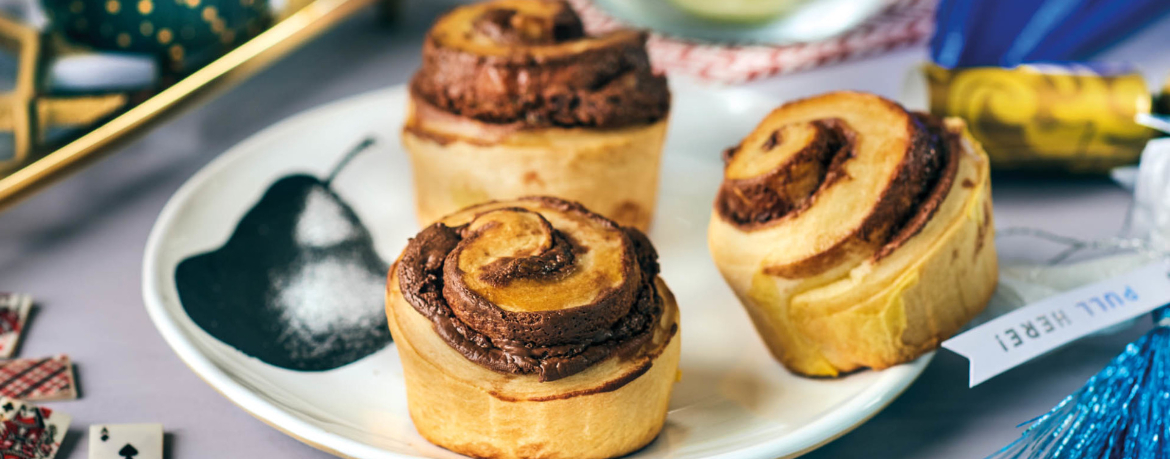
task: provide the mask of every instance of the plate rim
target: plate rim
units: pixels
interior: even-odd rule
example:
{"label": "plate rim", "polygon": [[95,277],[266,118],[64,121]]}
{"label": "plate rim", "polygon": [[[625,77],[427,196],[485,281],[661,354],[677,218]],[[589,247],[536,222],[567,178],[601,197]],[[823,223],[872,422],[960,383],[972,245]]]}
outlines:
{"label": "plate rim", "polygon": [[171,228],[176,215],[204,183],[212,179],[231,164],[255,151],[257,147],[278,136],[286,124],[332,111],[337,111],[368,98],[388,95],[404,90],[404,84],[360,93],[310,108],[280,120],[228,148],[201,168],[181,185],[167,201],[151,229],[143,254],[142,290],[145,307],[152,322],[169,347],[192,372],[219,394],[250,415],[279,431],[324,452],[345,458],[373,457],[395,459],[413,459],[418,456],[403,455],[350,439],[321,429],[295,417],[254,393],[225,372],[206,355],[198,349],[167,310],[161,285],[154,281],[159,270],[158,257],[164,236]]}
{"label": "plate rim", "polygon": [[[173,226],[176,216],[203,184],[217,176],[231,164],[260,150],[259,146],[269,142],[298,120],[320,116],[332,111],[341,111],[371,98],[405,96],[406,86],[402,84],[356,94],[304,110],[270,125],[232,146],[202,167],[182,184],[167,201],[152,227],[144,249],[142,268],[142,295],[147,313],[156,329],[170,348],[191,371],[219,394],[244,411],[280,432],[324,452],[345,458],[370,458],[411,459],[419,457],[387,450],[325,430],[296,417],[253,391],[229,375],[200,350],[168,311],[162,285],[156,279],[160,268],[158,260],[164,238]],[[912,361],[882,371],[890,376],[880,378],[841,405],[812,422],[799,427],[788,434],[739,449],[709,457],[728,459],[794,457],[808,453],[850,432],[870,420],[896,399],[918,378],[935,355],[934,350]],[[701,88],[672,84],[672,91],[687,90],[738,92],[742,90],[713,87]]]}

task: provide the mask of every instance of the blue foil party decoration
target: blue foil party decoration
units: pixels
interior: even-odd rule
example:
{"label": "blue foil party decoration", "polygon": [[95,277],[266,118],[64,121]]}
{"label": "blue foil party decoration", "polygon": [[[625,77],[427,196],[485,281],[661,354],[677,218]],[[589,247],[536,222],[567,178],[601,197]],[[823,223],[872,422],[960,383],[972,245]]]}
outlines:
{"label": "blue foil party decoration", "polygon": [[930,44],[931,56],[935,63],[946,68],[985,66],[1015,67],[1020,64],[1042,62],[1071,62],[1088,60],[1094,55],[1170,12],[1170,1],[1164,0],[942,0],[937,11],[935,33]]}
{"label": "blue foil party decoration", "polygon": [[1021,438],[990,457],[1008,459],[1096,459],[1101,458],[1170,459],[1170,305],[1153,312],[1155,328],[1129,345],[1100,372],[1089,379],[1083,387],[1063,400],[1049,412],[1033,420]]}
{"label": "blue foil party decoration", "polygon": [[[1105,368],[1047,413],[1022,425],[1029,425],[1021,437],[990,457],[1018,459],[1090,459],[1113,458],[1140,459],[1170,459],[1170,306],[1164,306],[1153,313],[1155,328],[1131,344]],[[1014,68],[1024,64],[1085,62],[1098,53],[1170,12],[1170,0],[941,0],[936,17],[936,29],[930,44],[930,57],[939,66],[958,71],[972,67],[997,67]],[[1151,202],[1170,212],[1166,199],[1158,198]],[[1142,171],[1148,169],[1143,154]],[[1154,174],[1162,178],[1165,169]],[[1170,196],[1170,185],[1163,196]]]}

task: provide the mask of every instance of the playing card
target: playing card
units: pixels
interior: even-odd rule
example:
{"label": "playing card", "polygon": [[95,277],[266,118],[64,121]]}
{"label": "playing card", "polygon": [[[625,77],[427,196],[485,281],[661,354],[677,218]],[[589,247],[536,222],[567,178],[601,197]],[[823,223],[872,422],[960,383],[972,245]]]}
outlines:
{"label": "playing card", "polygon": [[57,453],[72,418],[63,412],[35,406],[21,401],[0,397],[0,458],[43,459],[52,459]]}
{"label": "playing card", "polygon": [[89,437],[89,459],[163,459],[163,426],[159,424],[105,424],[90,426]]}
{"label": "playing card", "polygon": [[0,361],[0,396],[16,399],[40,401],[61,400],[76,398],[76,385],[71,360],[65,355],[38,359],[17,359]]}
{"label": "playing card", "polygon": [[0,359],[7,359],[13,355],[21,337],[32,305],[32,299],[29,295],[0,292]]}

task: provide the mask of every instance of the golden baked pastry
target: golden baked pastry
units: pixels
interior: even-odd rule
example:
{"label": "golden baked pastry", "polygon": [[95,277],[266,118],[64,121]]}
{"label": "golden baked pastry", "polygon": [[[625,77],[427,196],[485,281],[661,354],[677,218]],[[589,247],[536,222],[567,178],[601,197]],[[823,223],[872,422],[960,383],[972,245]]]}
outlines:
{"label": "golden baked pastry", "polygon": [[472,204],[531,195],[551,195],[575,201],[621,224],[646,230],[652,217],[656,201],[660,157],[666,130],[671,97],[664,76],[653,74],[645,49],[646,33],[627,30],[592,37],[586,36],[579,19],[565,1],[498,0],[459,7],[439,19],[430,30],[423,48],[423,63],[410,84],[411,95],[402,140],[412,162],[418,215],[424,225]]}
{"label": "golden baked pastry", "polygon": [[894,102],[866,93],[836,92],[787,103],[769,114],[739,145],[724,152],[725,171],[709,227],[709,248],[722,274],[742,302],[773,355],[791,371],[809,376],[831,376],[865,367],[881,369],[913,359],[937,347],[985,307],[996,285],[997,275],[987,156],[958,118],[939,119],[910,113]]}
{"label": "golden baked pastry", "polygon": [[662,428],[677,371],[680,347],[677,303],[658,275],[657,255],[647,238],[637,229],[621,227],[577,204],[554,198],[538,197],[477,205],[463,210],[429,226],[412,239],[389,274],[386,300],[389,323],[403,365],[409,409],[417,430],[430,442],[459,453],[482,458],[605,458],[623,455],[650,443]]}

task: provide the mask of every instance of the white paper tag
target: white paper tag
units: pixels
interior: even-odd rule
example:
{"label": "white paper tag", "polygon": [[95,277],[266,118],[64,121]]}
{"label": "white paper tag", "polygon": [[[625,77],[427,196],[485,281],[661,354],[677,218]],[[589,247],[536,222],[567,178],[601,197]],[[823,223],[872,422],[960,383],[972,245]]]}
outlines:
{"label": "white paper tag", "polygon": [[1051,350],[1099,330],[1109,327],[1151,311],[1170,302],[1170,261],[1159,261],[1122,275],[1053,296],[1010,312],[945,341],[942,346],[967,358],[970,363],[969,383],[972,387]]}

